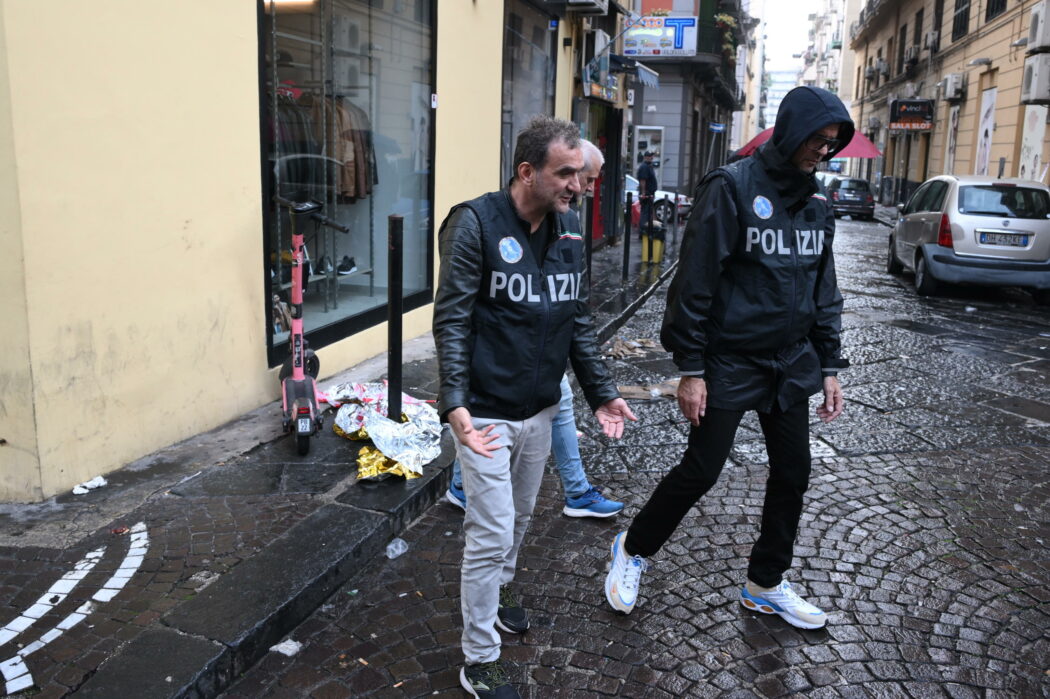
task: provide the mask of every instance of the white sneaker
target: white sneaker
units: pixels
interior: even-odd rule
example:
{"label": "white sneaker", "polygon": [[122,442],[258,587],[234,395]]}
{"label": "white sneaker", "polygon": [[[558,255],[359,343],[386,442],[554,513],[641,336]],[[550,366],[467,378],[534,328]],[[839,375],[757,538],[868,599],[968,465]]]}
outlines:
{"label": "white sneaker", "polygon": [[828,619],[825,612],[804,600],[793,590],[787,580],[782,580],[777,587],[770,589],[760,587],[749,580],[741,591],[740,602],[748,609],[767,614],[777,614],[793,626],[804,629],[815,629],[823,627]]}
{"label": "white sneaker", "polygon": [[611,549],[612,558],[605,583],[605,592],[607,600],[613,609],[628,615],[634,608],[639,590],[641,573],[647,570],[648,564],[642,556],[628,556],[623,544],[627,532],[620,532],[614,539]]}

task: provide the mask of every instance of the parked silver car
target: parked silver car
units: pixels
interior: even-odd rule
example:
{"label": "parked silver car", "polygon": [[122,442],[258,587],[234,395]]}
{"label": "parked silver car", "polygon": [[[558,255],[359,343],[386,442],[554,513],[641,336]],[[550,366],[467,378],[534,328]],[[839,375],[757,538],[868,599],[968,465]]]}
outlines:
{"label": "parked silver car", "polygon": [[939,176],[924,182],[914,193],[906,205],[900,205],[897,223],[890,233],[886,268],[889,273],[896,274],[906,269],[915,271],[915,288],[921,296],[935,294],[940,282],[992,286],[1016,286],[1031,289],[1039,303],[1050,303],[1050,188],[1040,182],[1018,179],[999,179],[983,176]]}

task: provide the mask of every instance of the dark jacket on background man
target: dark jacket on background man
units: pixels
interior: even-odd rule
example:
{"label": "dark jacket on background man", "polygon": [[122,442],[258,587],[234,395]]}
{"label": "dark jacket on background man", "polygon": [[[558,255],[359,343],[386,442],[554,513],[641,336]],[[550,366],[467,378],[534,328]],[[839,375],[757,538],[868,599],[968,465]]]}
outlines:
{"label": "dark jacket on background man", "polygon": [[465,406],[474,417],[523,420],[560,401],[560,382],[568,360],[592,410],[620,395],[601,357],[587,302],[588,290],[584,249],[578,216],[573,212],[548,214],[545,223],[550,233],[542,260],[536,260],[529,235],[542,235],[543,228],[531,234],[529,224],[518,216],[508,190],[504,188],[452,208],[439,231],[440,276],[434,308],[433,331],[438,351],[441,381],[438,410],[442,418],[452,409]]}
{"label": "dark jacket on background man", "polygon": [[822,389],[822,375],[833,375],[849,364],[841,355],[840,332],[841,297],[837,285],[832,249],[835,217],[813,174],[804,172],[791,162],[792,155],[809,135],[830,124],[841,123],[839,138],[844,146],[853,136],[853,125],[840,100],[822,90],[804,87],[793,90],[784,98],[771,139],[751,157],[712,171],[701,181],[683,241],[679,266],[669,292],[661,339],[683,375],[704,377],[707,384],[709,406],[728,409],[770,411],[776,405],[784,409]]}

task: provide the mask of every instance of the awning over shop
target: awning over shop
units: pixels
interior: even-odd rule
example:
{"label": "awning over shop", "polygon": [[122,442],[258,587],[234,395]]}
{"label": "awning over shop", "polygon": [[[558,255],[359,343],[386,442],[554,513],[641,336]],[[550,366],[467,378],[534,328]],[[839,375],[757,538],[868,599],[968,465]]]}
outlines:
{"label": "awning over shop", "polygon": [[610,54],[611,61],[610,68],[610,72],[614,73],[618,72],[629,74],[636,75],[641,83],[646,86],[655,88],[659,88],[659,74],[654,70],[639,62],[635,59],[615,54]]}

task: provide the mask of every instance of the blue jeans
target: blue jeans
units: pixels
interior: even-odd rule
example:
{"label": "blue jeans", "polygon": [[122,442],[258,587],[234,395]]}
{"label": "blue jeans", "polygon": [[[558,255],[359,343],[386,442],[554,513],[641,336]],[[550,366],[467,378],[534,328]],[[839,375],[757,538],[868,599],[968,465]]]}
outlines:
{"label": "blue jeans", "polygon": [[[564,374],[560,385],[561,393],[558,412],[552,421],[551,446],[557,468],[562,482],[564,494],[567,499],[581,496],[591,488],[584,471],[580,454],[573,408],[573,397],[567,376]],[[456,488],[463,489],[459,460],[453,462],[452,482]]]}

